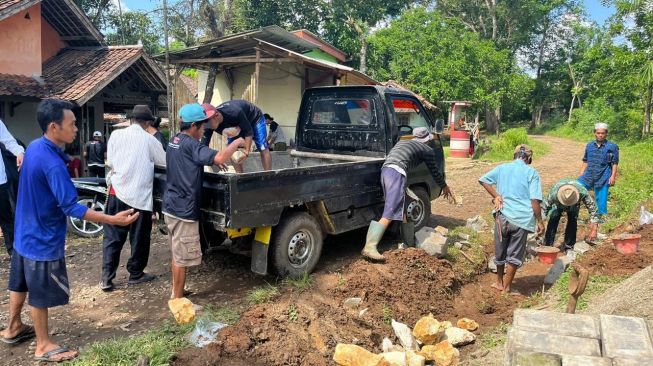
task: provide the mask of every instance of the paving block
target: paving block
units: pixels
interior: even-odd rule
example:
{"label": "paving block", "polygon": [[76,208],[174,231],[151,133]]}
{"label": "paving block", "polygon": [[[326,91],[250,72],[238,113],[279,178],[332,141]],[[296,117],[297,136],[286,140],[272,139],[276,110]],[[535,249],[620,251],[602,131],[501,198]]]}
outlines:
{"label": "paving block", "polygon": [[561,276],[573,261],[573,257],[565,255],[560,257],[555,261],[553,265],[549,270],[544,279],[544,284],[551,285],[555,283]]}
{"label": "paving block", "polygon": [[612,359],[608,358],[601,357],[583,356],[574,356],[566,355],[562,357],[562,366],[613,366]]}
{"label": "paving block", "polygon": [[614,358],[612,366],[653,366],[653,360],[649,359],[645,359],[625,358]]}
{"label": "paving block", "polygon": [[530,330],[521,329],[517,327],[512,327],[508,332],[508,341],[506,347],[508,353],[514,353],[515,350],[524,350],[536,352],[550,353],[562,355],[573,355],[592,356],[601,357],[601,351],[598,339],[577,337],[554,334]]}
{"label": "paving block", "polygon": [[630,358],[653,359],[653,346],[647,325],[644,319],[640,318],[606,315],[600,315],[601,335],[603,356],[613,358]]}
{"label": "paving block", "polygon": [[514,311],[513,322],[513,326],[521,329],[530,330],[569,336],[587,338],[600,339],[600,326],[597,318],[587,315],[571,314],[537,310],[525,309],[518,309]]}
{"label": "paving block", "polygon": [[511,366],[562,366],[561,356],[553,354],[545,353],[534,352],[524,351],[517,351],[513,356]]}

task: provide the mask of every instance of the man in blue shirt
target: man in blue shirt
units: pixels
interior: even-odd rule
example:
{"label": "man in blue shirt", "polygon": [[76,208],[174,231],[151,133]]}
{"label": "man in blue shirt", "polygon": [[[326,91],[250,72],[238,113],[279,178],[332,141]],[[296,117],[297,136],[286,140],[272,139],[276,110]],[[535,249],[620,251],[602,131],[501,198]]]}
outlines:
{"label": "man in blue shirt", "polygon": [[[43,137],[32,142],[26,152],[21,170],[16,211],[14,253],[12,257],[8,288],[10,292],[9,324],[0,334],[0,341],[9,345],[17,344],[36,336],[35,358],[40,361],[58,362],[76,357],[78,352],[58,345],[51,340],[48,334],[48,308],[66,304],[69,300],[69,288],[64,255],[67,216],[116,225],[127,225],[139,218],[137,214],[133,214],[133,210],[124,211],[112,216],[97,212],[77,203],[77,193],[66,168],[67,156],[59,146],[73,142],[78,129],[75,125],[75,117],[72,111],[73,106],[70,102],[47,98],[39,104],[37,112],[38,123],[44,133]],[[34,327],[23,325],[20,314],[28,293]]]}
{"label": "man in blue shirt", "polygon": [[[495,207],[495,262],[497,266],[497,282],[491,286],[508,294],[519,295],[519,293],[511,290],[511,285],[517,269],[522,265],[526,249],[527,236],[529,232],[536,232],[540,236],[544,231],[544,226],[541,214],[540,202],[542,201],[542,194],[539,173],[533,168],[529,166],[532,162],[533,150],[527,145],[522,144],[516,147],[513,161],[498,166],[480,178],[479,182],[493,198],[493,203]],[[505,265],[509,265],[507,269],[504,276]]]}
{"label": "man in blue shirt", "polygon": [[618,168],[619,158],[619,149],[617,145],[607,140],[608,129],[608,125],[604,123],[597,123],[594,128],[594,132],[596,140],[588,143],[585,149],[579,182],[588,190],[594,190],[598,208],[598,212],[601,217],[601,221],[603,221],[603,215],[607,215],[608,187],[615,185]]}

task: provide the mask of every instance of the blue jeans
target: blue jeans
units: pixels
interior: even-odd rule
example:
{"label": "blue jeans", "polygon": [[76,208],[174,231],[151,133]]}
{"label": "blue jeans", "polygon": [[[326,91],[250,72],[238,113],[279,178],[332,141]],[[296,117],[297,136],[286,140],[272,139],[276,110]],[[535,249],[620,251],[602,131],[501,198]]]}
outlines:
{"label": "blue jeans", "polygon": [[595,194],[595,197],[598,209],[598,215],[606,215],[608,212],[607,207],[609,192],[609,185],[605,185],[601,187],[592,187],[586,184],[581,180],[578,182],[583,185],[588,191],[593,190]]}

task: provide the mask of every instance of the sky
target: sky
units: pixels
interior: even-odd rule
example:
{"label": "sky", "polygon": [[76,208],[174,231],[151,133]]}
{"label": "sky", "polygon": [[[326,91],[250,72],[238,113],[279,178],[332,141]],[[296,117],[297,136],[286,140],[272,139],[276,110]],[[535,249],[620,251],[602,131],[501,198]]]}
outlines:
{"label": "sky", "polygon": [[[614,13],[614,7],[606,7],[601,4],[601,0],[582,0],[584,4],[590,19],[596,21],[599,25],[603,25],[606,20]],[[114,0],[114,2],[120,1],[123,5],[123,11],[125,7],[130,10],[150,10],[157,6],[162,6],[162,0]],[[169,3],[174,3],[175,0],[169,0]]]}

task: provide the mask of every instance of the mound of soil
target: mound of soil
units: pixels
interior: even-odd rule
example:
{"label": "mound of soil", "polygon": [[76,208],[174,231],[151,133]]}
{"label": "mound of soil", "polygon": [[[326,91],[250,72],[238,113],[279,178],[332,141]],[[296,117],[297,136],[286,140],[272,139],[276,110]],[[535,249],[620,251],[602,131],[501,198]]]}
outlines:
{"label": "mound of soil", "polygon": [[581,258],[580,263],[584,266],[589,269],[591,275],[599,275],[624,276],[631,275],[643,269],[653,263],[653,229],[652,225],[647,225],[636,228],[634,232],[642,236],[638,253],[633,255],[623,255],[618,253],[610,241],[607,241],[594,250],[589,252]]}
{"label": "mound of soil", "polygon": [[[385,252],[386,262],[378,265],[361,259],[346,268],[342,274],[316,274],[311,290],[301,293],[297,291],[285,291],[281,298],[269,303],[255,306],[245,312],[237,323],[221,331],[218,342],[205,350],[186,350],[178,355],[175,365],[229,365],[244,361],[251,365],[332,365],[331,357],[337,343],[353,343],[379,353],[382,339],[394,335],[388,321],[392,319],[404,322],[412,327],[420,317],[431,312],[439,319],[451,319],[453,310],[454,276],[450,262],[433,258],[423,251],[411,248],[400,251]],[[361,297],[363,301],[358,308],[346,308],[342,302],[349,297]]]}

